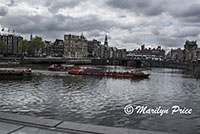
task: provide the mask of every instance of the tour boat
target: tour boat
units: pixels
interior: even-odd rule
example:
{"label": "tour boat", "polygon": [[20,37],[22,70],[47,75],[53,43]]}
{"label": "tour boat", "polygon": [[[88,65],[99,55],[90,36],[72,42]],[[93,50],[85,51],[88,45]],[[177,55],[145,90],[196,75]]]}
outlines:
{"label": "tour boat", "polygon": [[94,67],[81,67],[77,68],[74,68],[69,71],[69,74],[82,75],[88,75],[103,76],[115,77],[130,78],[148,78],[150,74],[147,74],[139,70],[131,70],[131,72],[104,72],[103,69]]}
{"label": "tour boat", "polygon": [[63,64],[59,65],[61,64],[54,64],[50,66],[49,65],[48,70],[53,71],[68,71],[74,67],[74,65],[69,65]]}
{"label": "tour boat", "polygon": [[32,69],[27,67],[14,67],[12,68],[0,68],[0,76],[31,76],[32,72]]}

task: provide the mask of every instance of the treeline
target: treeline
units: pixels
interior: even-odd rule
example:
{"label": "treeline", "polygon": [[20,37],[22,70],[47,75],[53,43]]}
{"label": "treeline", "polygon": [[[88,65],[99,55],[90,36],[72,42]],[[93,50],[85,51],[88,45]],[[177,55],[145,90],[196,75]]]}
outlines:
{"label": "treeline", "polygon": [[19,46],[20,51],[21,49],[22,54],[27,53],[28,55],[32,55],[33,56],[38,55],[38,54],[40,50],[42,51],[45,46],[45,44],[42,39],[42,38],[37,36],[35,37],[30,41],[24,40],[23,40]]}

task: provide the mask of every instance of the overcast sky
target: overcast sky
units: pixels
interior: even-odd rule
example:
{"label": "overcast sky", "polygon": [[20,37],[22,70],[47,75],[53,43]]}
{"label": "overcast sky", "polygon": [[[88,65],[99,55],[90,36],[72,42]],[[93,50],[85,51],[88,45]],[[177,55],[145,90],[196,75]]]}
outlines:
{"label": "overcast sky", "polygon": [[179,47],[183,48],[184,43],[186,39],[200,41],[200,0],[132,0],[9,0],[1,0],[0,7],[0,28],[6,28],[15,29],[16,32],[28,40],[30,33],[41,36],[45,40],[63,39],[65,34],[76,34],[80,35],[82,31],[88,40],[95,39],[99,40],[103,43],[106,33],[109,38],[109,45],[120,48],[126,48],[130,50],[140,47],[141,44],[146,44],[146,46],[151,46],[155,47],[160,44],[165,49],[173,47]]}

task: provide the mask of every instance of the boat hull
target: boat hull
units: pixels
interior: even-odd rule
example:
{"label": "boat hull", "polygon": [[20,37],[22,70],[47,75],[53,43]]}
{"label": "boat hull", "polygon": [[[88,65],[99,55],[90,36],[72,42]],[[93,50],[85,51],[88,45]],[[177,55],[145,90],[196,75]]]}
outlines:
{"label": "boat hull", "polygon": [[121,73],[107,73],[103,72],[99,73],[83,72],[69,71],[69,74],[80,75],[86,75],[101,76],[113,77],[126,78],[147,78],[151,75],[149,74],[130,74],[132,73],[127,74],[123,73],[125,74]]}
{"label": "boat hull", "polygon": [[32,71],[31,68],[0,68],[0,77],[16,76],[31,76],[32,75]]}
{"label": "boat hull", "polygon": [[55,68],[48,68],[49,71],[59,71],[68,72],[70,70],[68,69]]}

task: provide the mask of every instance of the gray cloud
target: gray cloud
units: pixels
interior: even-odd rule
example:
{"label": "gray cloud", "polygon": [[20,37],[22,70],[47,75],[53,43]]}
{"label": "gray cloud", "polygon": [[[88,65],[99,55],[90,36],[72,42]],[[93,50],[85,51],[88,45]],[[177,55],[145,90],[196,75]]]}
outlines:
{"label": "gray cloud", "polygon": [[52,34],[61,33],[80,32],[89,32],[94,30],[99,31],[107,31],[111,28],[118,25],[113,22],[109,21],[103,21],[96,17],[91,15],[91,16],[76,18],[71,17],[62,15],[54,15],[51,17],[47,17],[38,15],[32,16],[21,15],[19,16],[7,16],[1,19],[0,18],[0,23],[3,24],[8,27],[14,29],[18,32],[24,34],[34,33],[41,34],[47,33],[50,35],[48,36],[56,37]]}
{"label": "gray cloud", "polygon": [[194,4],[187,6],[178,10],[175,9],[176,11],[171,12],[172,15],[178,17],[191,17],[198,16],[199,18],[200,14],[199,15],[200,11],[200,5]]}
{"label": "gray cloud", "polygon": [[174,34],[173,36],[179,38],[193,37],[197,37],[200,33],[200,28],[192,28],[194,29],[189,28],[187,29],[183,29]]}
{"label": "gray cloud", "polygon": [[[171,1],[161,0],[103,0],[88,0],[84,1],[78,0],[50,0],[46,1],[34,0],[12,0],[8,1],[4,0],[3,6],[0,10],[0,21],[1,27],[5,27],[16,30],[20,35],[26,36],[31,33],[39,35],[46,39],[54,40],[57,38],[63,39],[63,34],[80,34],[82,31],[86,37],[90,39],[97,39],[103,42],[105,34],[108,34],[109,38],[109,44],[112,46],[120,45],[120,47],[126,46],[128,49],[135,47],[144,43],[156,45],[160,44],[164,46],[173,47],[177,46],[182,47],[186,38],[200,40],[200,24],[199,26],[200,18],[199,11],[200,13],[200,1],[196,0],[191,0],[189,4],[187,0],[175,0]],[[23,10],[20,5],[25,5]],[[64,12],[70,10],[70,13]]]}
{"label": "gray cloud", "polygon": [[196,3],[192,3],[191,1],[191,5],[189,2],[189,4],[184,6],[178,7],[179,6],[177,3],[177,7],[175,6],[170,10],[169,11],[170,15],[171,15],[176,18],[177,18],[182,22],[199,22],[200,20],[200,2]]}
{"label": "gray cloud", "polygon": [[159,45],[161,45],[165,47],[183,47],[184,45],[184,43],[185,39],[173,38],[166,37],[160,36],[161,37],[157,37],[156,39]]}
{"label": "gray cloud", "polygon": [[[197,0],[190,1],[190,3],[189,4],[187,0],[173,0],[173,3],[172,1],[158,0],[128,0],[124,1],[120,0],[108,0],[107,5],[108,5],[113,8],[117,8],[130,11],[130,12],[134,12],[136,15],[153,16],[161,15],[162,13],[166,13],[171,16],[180,20],[180,22],[199,22],[200,20],[200,1],[195,1]],[[181,7],[180,5],[181,3]]]}
{"label": "gray cloud", "polygon": [[151,32],[152,34],[158,36],[156,35],[160,35],[160,31],[159,33],[158,29],[152,29]]}
{"label": "gray cloud", "polygon": [[16,0],[10,0],[10,4],[9,2],[8,6],[14,6],[16,4],[15,1]]}
{"label": "gray cloud", "polygon": [[107,4],[111,6],[111,7],[123,9],[133,11],[135,14],[149,16],[156,16],[161,14],[164,10],[163,8],[165,1],[163,0],[157,1],[159,0],[124,0],[126,1],[120,0],[109,0]]}
{"label": "gray cloud", "polygon": [[59,11],[59,9],[66,8],[73,8],[78,5],[81,1],[82,0],[58,0],[60,1],[56,0],[48,0],[45,5],[46,6],[47,6],[49,11],[53,13],[55,13]]}
{"label": "gray cloud", "polygon": [[0,7],[0,16],[6,16],[8,12],[7,8],[3,7]]}

